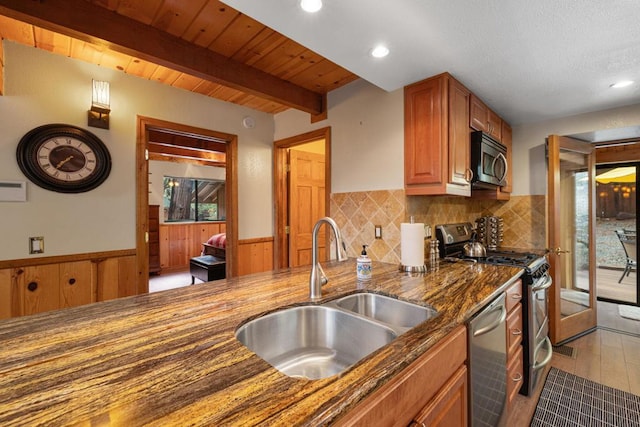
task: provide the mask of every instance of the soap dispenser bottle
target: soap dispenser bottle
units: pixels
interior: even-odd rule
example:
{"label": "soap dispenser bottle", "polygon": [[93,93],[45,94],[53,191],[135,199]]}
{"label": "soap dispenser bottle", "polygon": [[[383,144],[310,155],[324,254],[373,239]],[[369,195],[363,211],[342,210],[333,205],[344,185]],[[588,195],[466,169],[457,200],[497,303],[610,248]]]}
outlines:
{"label": "soap dispenser bottle", "polygon": [[370,280],[372,275],[372,261],[368,256],[366,250],[367,245],[363,245],[363,249],[361,253],[360,257],[357,258],[357,279],[363,281]]}

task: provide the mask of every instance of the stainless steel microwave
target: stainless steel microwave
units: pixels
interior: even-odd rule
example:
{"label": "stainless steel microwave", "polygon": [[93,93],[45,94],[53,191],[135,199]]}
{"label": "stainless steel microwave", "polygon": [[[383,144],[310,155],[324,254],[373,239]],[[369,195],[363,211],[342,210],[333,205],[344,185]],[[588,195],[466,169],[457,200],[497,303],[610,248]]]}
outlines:
{"label": "stainless steel microwave", "polygon": [[481,131],[476,131],[471,133],[471,168],[473,172],[472,187],[477,188],[492,188],[505,185],[508,167],[506,155],[507,151],[506,147],[494,139],[489,135]]}

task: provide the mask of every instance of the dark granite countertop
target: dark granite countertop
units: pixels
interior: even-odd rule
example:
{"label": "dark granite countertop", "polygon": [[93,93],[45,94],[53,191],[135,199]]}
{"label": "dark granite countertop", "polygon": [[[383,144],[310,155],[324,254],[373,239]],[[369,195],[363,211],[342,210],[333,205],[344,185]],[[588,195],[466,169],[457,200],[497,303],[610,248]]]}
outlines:
{"label": "dark granite countertop", "polygon": [[477,264],[444,262],[427,273],[413,276],[399,273],[396,265],[373,263],[373,280],[365,284],[355,281],[355,258],[342,263],[328,263],[323,266],[330,280],[323,288],[323,301],[358,291],[376,292],[435,307],[440,314],[401,335],[342,374],[320,380],[288,378],[248,350],[235,339],[234,331],[244,320],[275,309],[308,302],[309,267],[258,274],[24,317],[0,321],[0,425],[148,425],[315,425],[331,423],[403,369],[521,276],[522,269]]}

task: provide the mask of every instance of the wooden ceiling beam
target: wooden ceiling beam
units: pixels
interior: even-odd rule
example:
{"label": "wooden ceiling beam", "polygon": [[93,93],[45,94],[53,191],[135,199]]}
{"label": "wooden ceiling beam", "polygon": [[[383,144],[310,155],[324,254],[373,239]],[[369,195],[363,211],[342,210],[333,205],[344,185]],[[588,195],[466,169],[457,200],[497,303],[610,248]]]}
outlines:
{"label": "wooden ceiling beam", "polygon": [[185,73],[289,106],[314,115],[324,114],[327,110],[322,95],[226,57],[210,50],[193,44],[155,28],[91,3],[85,0],[0,0],[0,14],[16,19],[87,42],[105,46],[115,51],[143,59]]}

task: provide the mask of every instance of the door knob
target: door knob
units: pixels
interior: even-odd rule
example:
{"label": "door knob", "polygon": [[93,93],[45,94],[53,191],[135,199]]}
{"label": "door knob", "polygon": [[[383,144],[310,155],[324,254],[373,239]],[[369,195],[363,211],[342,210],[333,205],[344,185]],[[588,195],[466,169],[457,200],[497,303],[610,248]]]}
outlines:
{"label": "door knob", "polygon": [[569,253],[571,252],[567,250],[563,250],[559,247],[547,251],[550,252],[555,253],[557,255],[564,253]]}

